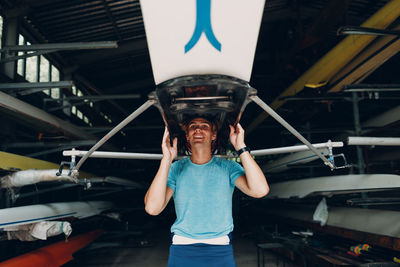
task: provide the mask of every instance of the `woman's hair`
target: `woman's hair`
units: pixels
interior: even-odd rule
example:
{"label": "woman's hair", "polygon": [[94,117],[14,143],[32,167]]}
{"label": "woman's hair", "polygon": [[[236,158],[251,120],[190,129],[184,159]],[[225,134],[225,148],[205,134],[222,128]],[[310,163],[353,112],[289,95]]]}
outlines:
{"label": "woman's hair", "polygon": [[192,115],[186,117],[181,125],[182,132],[178,138],[178,149],[181,154],[190,155],[191,153],[191,148],[186,139],[186,135],[187,127],[192,120],[196,118],[201,118],[205,119],[210,122],[213,131],[215,131],[217,135],[216,139],[212,145],[212,154],[225,154],[230,144],[229,139],[229,126],[225,123],[221,124],[215,116],[205,115]]}

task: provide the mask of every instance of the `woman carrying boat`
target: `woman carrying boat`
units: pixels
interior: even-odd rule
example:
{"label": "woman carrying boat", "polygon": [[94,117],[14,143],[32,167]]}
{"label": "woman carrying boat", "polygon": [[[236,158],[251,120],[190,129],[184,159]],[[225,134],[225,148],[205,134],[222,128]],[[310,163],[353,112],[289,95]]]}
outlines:
{"label": "woman carrying boat", "polygon": [[185,134],[187,145],[191,151],[191,156],[172,163],[173,159],[177,156],[177,138],[174,139],[171,146],[169,132],[166,126],[162,142],[162,150],[163,156],[157,173],[145,197],[145,208],[147,213],[154,215],[161,213],[173,195],[177,218],[171,228],[172,236],[172,242],[169,256],[168,267],[205,267],[231,267],[236,266],[234,259],[231,238],[231,233],[233,229],[232,208],[232,195],[236,185],[243,193],[256,198],[264,197],[269,191],[269,186],[263,173],[250,154],[244,142],[244,131],[239,123],[236,127],[230,126],[230,142],[240,156],[243,167],[232,161],[213,156],[212,151],[217,138],[217,125],[209,119],[198,117],[188,121],[185,127]]}

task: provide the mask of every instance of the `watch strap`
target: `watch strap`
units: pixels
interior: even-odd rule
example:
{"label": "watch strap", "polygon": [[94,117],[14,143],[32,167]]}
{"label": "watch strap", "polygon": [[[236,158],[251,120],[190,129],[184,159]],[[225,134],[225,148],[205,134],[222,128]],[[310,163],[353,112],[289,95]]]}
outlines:
{"label": "watch strap", "polygon": [[249,147],[245,146],[247,147],[244,147],[236,151],[238,156],[239,156],[244,152],[248,151],[249,153],[251,151]]}

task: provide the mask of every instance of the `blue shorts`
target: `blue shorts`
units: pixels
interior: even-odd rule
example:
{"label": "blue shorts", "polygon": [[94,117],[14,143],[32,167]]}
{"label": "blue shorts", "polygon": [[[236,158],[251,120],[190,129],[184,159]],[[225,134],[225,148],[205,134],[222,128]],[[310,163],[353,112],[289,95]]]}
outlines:
{"label": "blue shorts", "polygon": [[234,259],[232,244],[226,245],[193,244],[187,245],[174,245],[172,244],[170,248],[169,258],[168,263],[168,267],[233,267],[237,267]]}

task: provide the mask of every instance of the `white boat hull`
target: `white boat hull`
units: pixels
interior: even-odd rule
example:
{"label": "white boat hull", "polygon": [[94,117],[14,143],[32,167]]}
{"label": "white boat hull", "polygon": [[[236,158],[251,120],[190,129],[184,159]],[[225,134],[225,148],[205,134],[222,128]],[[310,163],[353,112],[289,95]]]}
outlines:
{"label": "white boat hull", "polygon": [[[304,151],[300,152],[296,152],[291,154],[272,161],[266,163],[262,168],[263,171],[269,173],[276,173],[284,171],[290,168],[290,165],[295,164],[304,164],[315,160],[318,159],[317,155],[312,151]],[[317,150],[321,153],[321,154],[325,156],[329,154],[329,152],[328,148],[321,148]]]}
{"label": "white boat hull", "polygon": [[112,202],[100,201],[89,201],[85,202],[66,202],[45,204],[33,205],[18,207],[8,208],[0,210],[0,229],[11,228],[20,225],[29,224],[42,221],[54,220],[67,217],[82,218],[93,216],[98,214],[113,207]]}
{"label": "white boat hull", "polygon": [[[396,211],[369,209],[357,208],[335,207],[329,207],[329,216],[326,225],[329,226],[347,229],[357,231],[380,235],[400,238],[400,212]],[[315,207],[311,206],[297,205],[291,206],[284,206],[277,209],[272,208],[268,209],[267,213],[274,217],[277,216],[296,220],[316,223],[313,218]]]}
{"label": "white boat hull", "polygon": [[334,176],[320,177],[270,184],[270,193],[266,196],[269,198],[280,198],[284,199],[293,198],[302,198],[313,195],[329,195],[368,191],[377,191],[400,188],[400,176],[387,174],[361,174],[357,175],[348,175]]}

